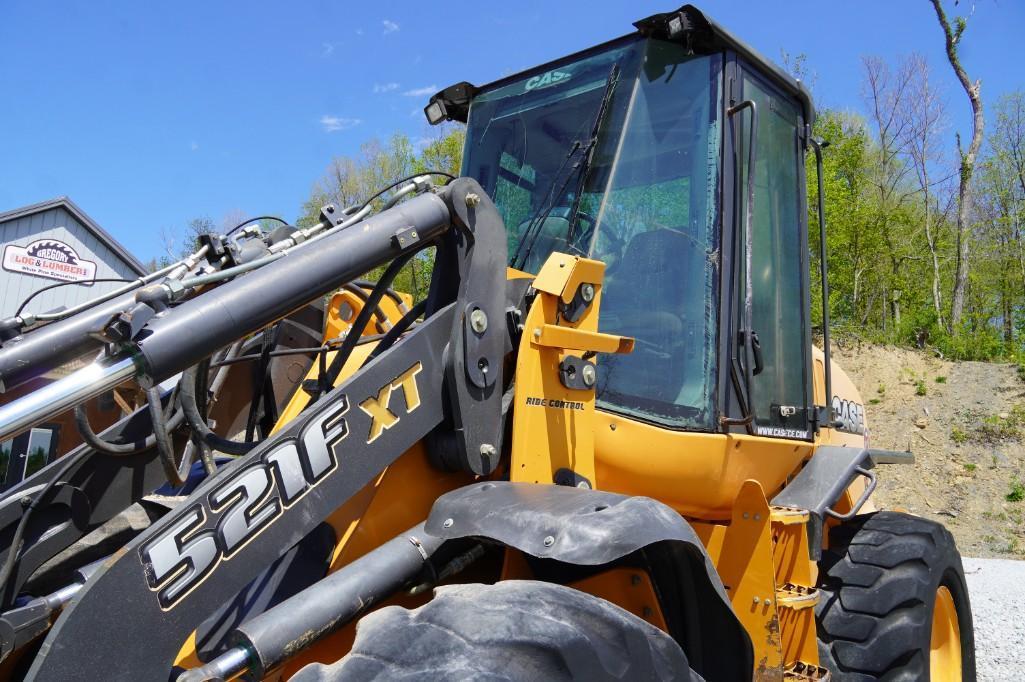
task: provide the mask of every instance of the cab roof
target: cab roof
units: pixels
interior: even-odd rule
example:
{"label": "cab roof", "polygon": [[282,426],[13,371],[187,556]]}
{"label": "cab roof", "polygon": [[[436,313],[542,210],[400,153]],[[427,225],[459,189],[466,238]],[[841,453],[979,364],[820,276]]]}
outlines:
{"label": "cab roof", "polygon": [[470,101],[478,92],[495,88],[512,81],[521,79],[524,74],[545,69],[553,64],[585,55],[632,37],[652,37],[681,43],[695,53],[712,53],[725,50],[733,51],[752,63],[767,77],[798,101],[802,108],[805,123],[810,126],[814,121],[815,112],[810,93],[801,81],[795,78],[716,22],[695,6],[688,4],[672,12],[656,14],[634,22],[635,32],[503,78],[478,87],[465,81],[450,86],[433,95],[424,110],[430,123],[435,124],[445,120],[466,123]]}

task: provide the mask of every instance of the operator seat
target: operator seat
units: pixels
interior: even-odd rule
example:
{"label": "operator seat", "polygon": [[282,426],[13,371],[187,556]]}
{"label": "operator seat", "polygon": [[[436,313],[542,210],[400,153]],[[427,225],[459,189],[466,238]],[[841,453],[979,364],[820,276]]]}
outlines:
{"label": "operator seat", "polygon": [[690,235],[676,229],[660,228],[636,234],[627,244],[617,268],[605,287],[600,310],[600,325],[603,331],[633,337],[638,340],[633,354],[603,356],[602,385],[598,387],[623,395],[640,397],[655,401],[676,403],[686,378],[685,366],[688,342],[687,333],[693,329],[693,323],[703,319],[705,291],[692,291],[688,283],[704,281],[701,254]]}

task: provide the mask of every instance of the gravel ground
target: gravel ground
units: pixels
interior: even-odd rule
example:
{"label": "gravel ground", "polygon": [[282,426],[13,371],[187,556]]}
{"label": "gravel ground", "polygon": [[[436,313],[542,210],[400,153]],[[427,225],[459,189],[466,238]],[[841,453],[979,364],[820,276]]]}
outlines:
{"label": "gravel ground", "polygon": [[1021,614],[1021,608],[1025,601],[1025,561],[965,558],[963,562],[970,596],[975,628],[978,681],[992,681],[1025,680],[1025,620]]}

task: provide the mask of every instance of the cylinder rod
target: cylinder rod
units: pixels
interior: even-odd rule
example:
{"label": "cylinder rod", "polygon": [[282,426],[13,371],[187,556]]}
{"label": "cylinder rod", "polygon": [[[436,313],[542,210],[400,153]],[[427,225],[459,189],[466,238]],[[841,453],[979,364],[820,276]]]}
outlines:
{"label": "cylinder rod", "polygon": [[136,365],[131,356],[100,360],[55,382],[28,394],[0,408],[0,442],[28,428],[42,422],[110,389],[133,377],[136,373]]}

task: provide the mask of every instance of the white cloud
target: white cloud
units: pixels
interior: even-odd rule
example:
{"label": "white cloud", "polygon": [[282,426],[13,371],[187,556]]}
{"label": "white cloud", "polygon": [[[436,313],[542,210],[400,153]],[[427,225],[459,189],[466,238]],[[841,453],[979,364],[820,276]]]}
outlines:
{"label": "white cloud", "polygon": [[362,123],[361,119],[341,117],[325,114],[320,119],[320,123],[326,132],[333,132],[350,129]]}
{"label": "white cloud", "polygon": [[364,35],[364,31],[362,28],[358,28],[354,30],[357,36],[361,36]]}
{"label": "white cloud", "polygon": [[388,82],[390,83],[378,84],[374,83],[373,89],[373,93],[377,94],[390,92],[398,89],[401,86],[395,82]]}
{"label": "white cloud", "polygon": [[438,91],[438,87],[433,84],[428,86],[413,89],[405,91],[401,94],[411,97],[421,97],[434,94]]}
{"label": "white cloud", "polygon": [[199,148],[199,144],[195,141],[191,141],[189,146],[191,151],[197,151]]}
{"label": "white cloud", "polygon": [[334,52],[335,48],[334,44],[329,42],[323,42],[322,45],[322,51],[321,56],[326,58],[330,56]]}
{"label": "white cloud", "polygon": [[400,28],[398,24],[385,18],[382,22],[383,27],[383,34],[386,35],[390,33],[398,31]]}

